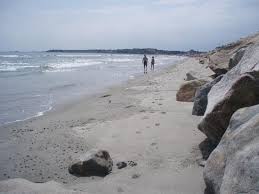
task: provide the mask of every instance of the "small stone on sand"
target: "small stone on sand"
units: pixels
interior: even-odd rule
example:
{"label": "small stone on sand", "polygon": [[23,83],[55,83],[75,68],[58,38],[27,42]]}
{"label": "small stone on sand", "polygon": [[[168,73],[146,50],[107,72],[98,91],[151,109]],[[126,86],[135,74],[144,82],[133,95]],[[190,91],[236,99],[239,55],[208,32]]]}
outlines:
{"label": "small stone on sand", "polygon": [[140,177],[142,175],[138,174],[133,174],[132,177],[134,179],[136,179]]}

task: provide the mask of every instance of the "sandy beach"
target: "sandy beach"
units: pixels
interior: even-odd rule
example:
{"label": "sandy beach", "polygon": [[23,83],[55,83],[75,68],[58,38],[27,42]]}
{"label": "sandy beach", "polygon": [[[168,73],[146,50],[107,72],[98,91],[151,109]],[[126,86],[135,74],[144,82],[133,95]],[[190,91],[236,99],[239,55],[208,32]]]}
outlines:
{"label": "sandy beach", "polygon": [[[62,184],[65,189],[93,194],[98,193],[185,193],[199,194],[204,192],[205,186],[202,175],[203,168],[197,164],[202,157],[198,146],[206,138],[196,127],[201,118],[191,114],[192,103],[176,102],[176,93],[183,82],[187,72],[192,71],[202,74],[201,76],[208,76],[211,72],[195,58],[187,58],[184,62],[165,69],[157,73],[149,72],[146,76],[141,76],[124,84],[107,89],[104,93],[88,96],[77,101],[49,112],[45,115],[1,127],[0,148],[0,180],[23,178],[33,182],[41,183],[53,180]],[[103,178],[97,177],[77,177],[69,174],[68,166],[87,152],[96,149],[103,149],[109,152],[114,163],[112,173]],[[116,168],[116,163],[121,161],[133,161],[137,163],[133,168],[129,166],[120,170]],[[3,187],[0,191],[4,192]]]}

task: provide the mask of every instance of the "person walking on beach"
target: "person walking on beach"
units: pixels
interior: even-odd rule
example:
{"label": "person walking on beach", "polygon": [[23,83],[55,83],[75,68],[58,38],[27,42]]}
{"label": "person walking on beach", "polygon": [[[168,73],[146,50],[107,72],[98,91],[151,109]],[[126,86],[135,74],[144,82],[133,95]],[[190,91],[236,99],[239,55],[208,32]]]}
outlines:
{"label": "person walking on beach", "polygon": [[144,74],[147,73],[147,69],[148,59],[145,54],[142,61],[142,62],[144,65]]}
{"label": "person walking on beach", "polygon": [[152,57],[151,64],[151,70],[155,71],[154,70],[155,60],[153,55]]}

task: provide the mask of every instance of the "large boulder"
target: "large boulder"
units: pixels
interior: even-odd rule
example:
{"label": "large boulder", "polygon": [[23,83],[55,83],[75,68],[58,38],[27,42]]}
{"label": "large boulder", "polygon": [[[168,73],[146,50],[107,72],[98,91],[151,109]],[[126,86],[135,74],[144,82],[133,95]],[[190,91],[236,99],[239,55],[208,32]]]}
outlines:
{"label": "large boulder", "polygon": [[200,116],[204,115],[205,111],[206,111],[207,103],[208,100],[207,99],[208,94],[212,87],[221,80],[222,76],[223,75],[219,76],[212,81],[204,85],[197,89],[196,93],[195,93],[193,109],[192,110],[192,115],[195,115]]}
{"label": "large boulder", "polygon": [[215,77],[217,77],[226,73],[227,73],[228,69],[227,65],[223,64],[221,66],[217,64],[213,63],[215,62],[210,62],[208,66],[214,73],[215,71]]}
{"label": "large boulder", "polygon": [[110,173],[112,171],[113,163],[113,162],[108,152],[103,150],[98,150],[100,151],[95,151],[87,153],[87,154],[80,159],[81,160],[73,164],[69,167],[69,173],[78,176],[99,176],[103,177]]}
{"label": "large boulder", "polygon": [[218,143],[228,126],[230,118],[235,111],[241,108],[254,105],[259,103],[259,86],[258,82],[259,74],[259,43],[247,49],[243,57],[237,66],[232,69],[226,74],[223,77],[219,82],[212,87],[208,95],[208,102],[206,111],[198,127],[209,139],[216,143]]}
{"label": "large boulder", "polygon": [[194,80],[188,81],[182,84],[176,95],[176,100],[178,101],[189,102],[193,102],[195,94],[197,89],[206,83],[208,82],[205,80],[200,80],[196,79]]}
{"label": "large boulder", "polygon": [[204,178],[207,188],[208,193],[224,194],[237,193],[259,193],[259,105],[241,109],[234,113],[231,119],[229,126],[216,149],[211,154],[206,163],[204,173]]}

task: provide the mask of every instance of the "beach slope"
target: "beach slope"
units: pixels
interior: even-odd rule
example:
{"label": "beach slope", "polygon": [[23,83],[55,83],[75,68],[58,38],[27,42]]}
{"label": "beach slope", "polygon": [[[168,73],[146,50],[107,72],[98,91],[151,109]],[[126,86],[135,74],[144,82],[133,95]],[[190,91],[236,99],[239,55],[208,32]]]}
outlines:
{"label": "beach slope", "polygon": [[[53,180],[62,184],[65,189],[90,193],[187,193],[203,193],[205,187],[202,175],[203,168],[198,165],[196,161],[202,158],[198,145],[206,137],[195,128],[201,118],[191,115],[193,103],[183,102],[177,102],[175,98],[177,90],[183,82],[187,72],[192,71],[202,73],[206,76],[211,73],[204,64],[200,64],[196,58],[187,58],[184,62],[170,67],[158,73],[150,73],[145,76],[132,80],[125,84],[111,88],[104,93],[84,98],[78,101],[52,111],[43,116],[1,127],[0,148],[0,179],[5,180],[19,177],[34,182],[45,182]],[[103,178],[97,177],[76,177],[68,173],[68,166],[87,152],[94,149],[103,149],[109,152],[114,163],[112,173]],[[138,165],[132,166],[118,170],[115,163],[122,161],[128,162],[132,161]],[[9,192],[13,191],[11,186]]]}

